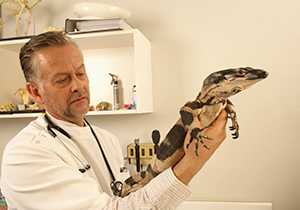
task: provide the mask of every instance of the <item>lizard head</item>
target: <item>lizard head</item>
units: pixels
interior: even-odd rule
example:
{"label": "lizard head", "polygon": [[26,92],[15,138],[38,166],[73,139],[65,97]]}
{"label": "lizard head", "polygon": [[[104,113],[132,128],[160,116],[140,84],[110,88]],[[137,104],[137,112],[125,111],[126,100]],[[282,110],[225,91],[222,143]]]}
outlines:
{"label": "lizard head", "polygon": [[199,100],[204,101],[210,101],[213,103],[223,101],[229,97],[236,94],[249,87],[261,80],[266,78],[269,74],[265,71],[260,69],[256,69],[249,67],[243,68],[235,68],[218,71],[211,74],[205,79],[203,85]]}

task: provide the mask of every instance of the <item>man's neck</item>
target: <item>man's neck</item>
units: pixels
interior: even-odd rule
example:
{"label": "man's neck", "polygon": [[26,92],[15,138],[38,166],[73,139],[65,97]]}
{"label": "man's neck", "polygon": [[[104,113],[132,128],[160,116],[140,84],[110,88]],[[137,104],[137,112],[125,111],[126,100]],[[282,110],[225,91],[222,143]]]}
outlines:
{"label": "man's neck", "polygon": [[60,120],[72,123],[77,125],[81,127],[84,127],[85,125],[85,123],[84,116],[80,117],[74,117],[62,116],[54,113],[48,112],[51,116],[59,120]]}

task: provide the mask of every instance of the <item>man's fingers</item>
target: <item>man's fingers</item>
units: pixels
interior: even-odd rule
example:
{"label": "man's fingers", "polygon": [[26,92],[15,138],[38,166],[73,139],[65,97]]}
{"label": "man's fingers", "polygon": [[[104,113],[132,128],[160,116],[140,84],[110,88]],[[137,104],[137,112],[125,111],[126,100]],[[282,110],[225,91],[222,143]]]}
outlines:
{"label": "man's fingers", "polygon": [[227,121],[228,117],[228,113],[224,110],[223,109],[215,121],[212,125],[213,127],[224,128],[225,128]]}
{"label": "man's fingers", "polygon": [[189,145],[191,137],[189,130],[186,134],[184,142],[184,149],[186,150],[188,145]]}
{"label": "man's fingers", "polygon": [[[202,131],[201,134],[203,137],[206,136],[214,140],[214,139],[221,143],[226,137],[226,134],[225,129],[227,121],[228,115],[226,111],[224,110],[223,109],[213,124],[207,128]],[[185,152],[189,149],[195,149],[195,139],[192,139],[191,141],[191,130],[188,130],[188,131],[186,134],[184,142],[184,148]],[[214,144],[216,143],[215,141],[209,142],[204,141],[207,139],[203,138],[203,140],[205,143],[206,144]],[[201,145],[202,145],[200,142],[198,143]]]}

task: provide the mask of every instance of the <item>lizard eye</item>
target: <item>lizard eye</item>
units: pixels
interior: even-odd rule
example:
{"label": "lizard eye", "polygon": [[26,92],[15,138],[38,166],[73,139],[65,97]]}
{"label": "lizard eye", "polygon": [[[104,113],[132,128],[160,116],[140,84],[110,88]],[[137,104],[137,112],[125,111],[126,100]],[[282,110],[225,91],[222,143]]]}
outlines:
{"label": "lizard eye", "polygon": [[238,71],[236,76],[239,77],[243,77],[245,75],[245,71],[243,69],[239,69],[239,71]]}
{"label": "lizard eye", "polygon": [[241,91],[242,89],[239,87],[234,87],[231,92],[234,94],[235,94]]}

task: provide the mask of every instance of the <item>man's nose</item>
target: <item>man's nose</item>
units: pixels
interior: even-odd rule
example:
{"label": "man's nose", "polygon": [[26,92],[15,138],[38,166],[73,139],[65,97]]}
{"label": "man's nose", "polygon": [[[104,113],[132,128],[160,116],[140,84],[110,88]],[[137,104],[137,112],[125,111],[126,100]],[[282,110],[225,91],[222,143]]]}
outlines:
{"label": "man's nose", "polygon": [[71,90],[72,92],[76,92],[82,89],[82,82],[75,76],[73,76],[71,86]]}

